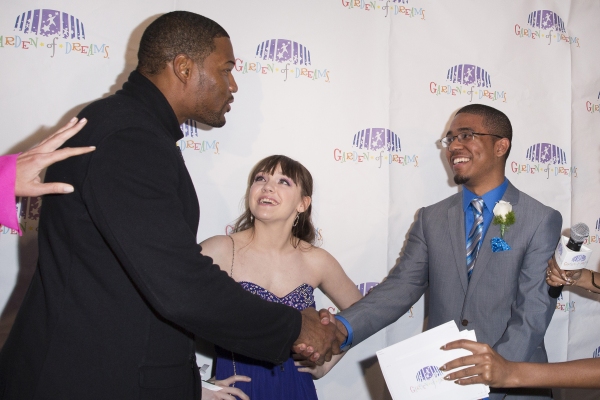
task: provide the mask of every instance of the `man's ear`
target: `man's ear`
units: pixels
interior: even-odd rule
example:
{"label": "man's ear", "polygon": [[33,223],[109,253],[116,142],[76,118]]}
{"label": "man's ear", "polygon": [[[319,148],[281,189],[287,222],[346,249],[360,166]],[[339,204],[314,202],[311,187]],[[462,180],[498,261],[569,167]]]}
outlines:
{"label": "man's ear", "polygon": [[173,66],[173,70],[175,75],[182,83],[186,84],[189,80],[191,78],[193,66],[194,66],[194,61],[190,57],[185,54],[178,54],[174,59],[172,64]]}
{"label": "man's ear", "polygon": [[495,149],[495,153],[497,157],[503,157],[506,153],[508,150],[510,146],[510,142],[508,138],[502,138],[498,140],[497,140],[494,145]]}

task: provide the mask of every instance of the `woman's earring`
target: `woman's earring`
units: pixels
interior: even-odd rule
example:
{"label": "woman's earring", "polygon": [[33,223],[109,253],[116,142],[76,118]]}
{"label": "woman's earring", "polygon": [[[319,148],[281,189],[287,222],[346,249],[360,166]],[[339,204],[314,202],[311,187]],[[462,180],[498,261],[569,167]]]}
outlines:
{"label": "woman's earring", "polygon": [[294,221],[293,227],[297,226],[299,219],[300,212],[298,212]]}
{"label": "woman's earring", "polygon": [[254,221],[254,217],[251,213],[250,219],[250,223],[253,223]]}

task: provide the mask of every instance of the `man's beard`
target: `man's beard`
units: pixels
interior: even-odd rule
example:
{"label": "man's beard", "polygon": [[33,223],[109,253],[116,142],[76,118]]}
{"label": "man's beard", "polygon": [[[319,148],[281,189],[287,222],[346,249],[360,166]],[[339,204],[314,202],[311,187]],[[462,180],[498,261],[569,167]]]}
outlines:
{"label": "man's beard", "polygon": [[203,110],[203,112],[197,112],[196,115],[202,115],[202,119],[198,119],[198,121],[206,125],[217,128],[221,127],[225,125],[226,121],[224,117],[225,111],[222,110],[218,112]]}
{"label": "man's beard", "polygon": [[462,185],[467,183],[470,179],[470,177],[456,174],[454,177],[454,182],[457,184]]}
{"label": "man's beard", "polygon": [[[208,109],[203,106],[199,100],[196,104],[195,110],[195,115],[197,116],[195,120],[208,126],[218,128],[222,127],[226,124],[225,113],[227,112],[227,108],[230,102],[233,101],[233,97],[231,94],[225,103],[220,110],[216,111],[211,109]],[[204,82],[201,76],[199,79],[200,89],[203,93],[211,90],[211,88],[204,83]],[[212,104],[208,105],[212,107]],[[209,103],[212,103],[210,100]]]}

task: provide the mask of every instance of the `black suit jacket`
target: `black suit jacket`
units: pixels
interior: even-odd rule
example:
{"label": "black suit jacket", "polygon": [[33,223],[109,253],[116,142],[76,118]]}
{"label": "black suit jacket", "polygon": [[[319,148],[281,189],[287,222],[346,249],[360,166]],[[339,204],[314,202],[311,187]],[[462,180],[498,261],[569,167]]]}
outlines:
{"label": "black suit jacket", "polygon": [[70,146],[96,145],[95,152],[56,164],[47,170],[46,180],[72,183],[75,194],[46,197],[43,202],[39,232],[39,263],[27,294],[8,339],[0,355],[0,393],[7,399],[199,399],[197,370],[194,357],[194,334],[233,351],[277,364],[288,358],[291,345],[300,333],[301,314],[292,308],[264,301],[245,291],[201,253],[196,238],[199,216],[199,206],[195,190],[176,142],[183,137],[176,116],[162,93],[148,79],[134,71],[120,92],[87,106],[79,115],[88,119],[88,125],[65,145]]}

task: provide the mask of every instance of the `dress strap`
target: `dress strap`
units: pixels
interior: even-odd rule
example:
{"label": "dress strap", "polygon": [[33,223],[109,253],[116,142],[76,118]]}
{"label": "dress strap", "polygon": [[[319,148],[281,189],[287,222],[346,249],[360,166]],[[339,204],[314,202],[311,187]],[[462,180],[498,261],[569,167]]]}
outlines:
{"label": "dress strap", "polygon": [[[230,272],[230,276],[233,280],[233,270],[235,255],[235,244],[234,240],[232,236],[228,235],[232,242],[232,260]],[[237,375],[235,359],[234,353],[232,352],[231,352],[233,371],[233,376]],[[235,382],[230,386],[235,387]]]}
{"label": "dress strap", "polygon": [[228,235],[232,242],[232,261],[230,271],[230,277],[233,278],[233,271],[235,255],[235,243],[233,238],[231,237],[233,236]]}

